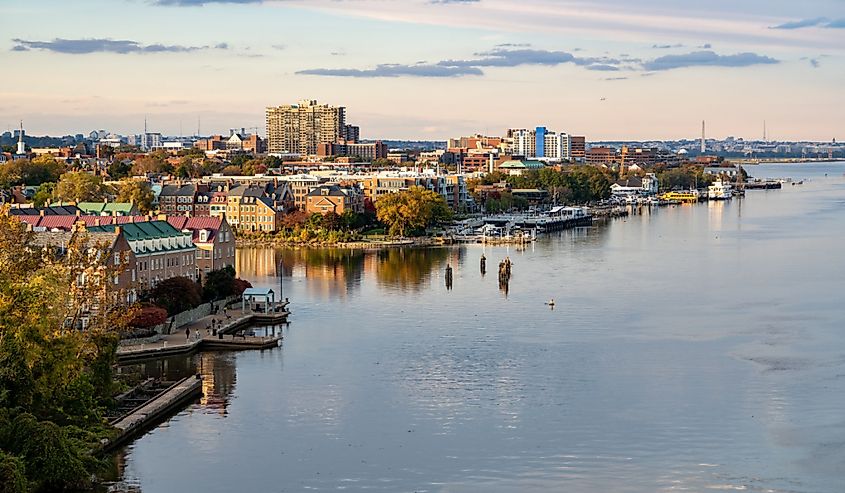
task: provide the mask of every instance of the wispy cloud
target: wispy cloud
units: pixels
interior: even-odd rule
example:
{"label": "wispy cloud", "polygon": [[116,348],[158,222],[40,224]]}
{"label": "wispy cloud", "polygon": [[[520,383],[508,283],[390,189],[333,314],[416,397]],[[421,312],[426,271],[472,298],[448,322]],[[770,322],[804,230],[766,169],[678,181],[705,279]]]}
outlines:
{"label": "wispy cloud", "polygon": [[731,55],[720,55],[712,51],[699,51],[685,54],[675,55],[666,55],[644,63],[643,68],[649,71],[662,71],[681,68],[692,67],[744,67],[763,64],[778,64],[779,60],[766,56],[748,52]]}
{"label": "wispy cloud", "polygon": [[805,28],[816,27],[838,29],[845,28],[845,18],[839,19],[830,19],[826,17],[817,17],[788,22],[770,27],[770,29],[792,30]]}
{"label": "wispy cloud", "polygon": [[652,45],[653,50],[654,49],[665,49],[680,48],[684,47],[684,45],[679,43],[677,44],[656,44]]}
{"label": "wispy cloud", "polygon": [[163,6],[181,6],[185,7],[202,6],[209,4],[241,4],[262,3],[264,0],[153,0],[152,4]]}
{"label": "wispy cloud", "polygon": [[50,41],[35,41],[16,38],[12,40],[16,44],[12,47],[12,51],[19,51],[42,50],[65,54],[117,53],[122,54],[139,53],[143,54],[156,53],[179,53],[190,52],[212,48],[217,49],[229,49],[229,44],[221,43],[211,46],[194,46],[155,44],[144,45],[136,41],[128,40],[116,40],[103,38],[81,39],[69,39],[57,38]]}
{"label": "wispy cloud", "polygon": [[304,75],[369,78],[410,76],[417,77],[455,77],[469,75],[484,75],[480,69],[473,67],[451,67],[427,64],[404,65],[400,64],[382,64],[370,69],[327,69],[323,68],[303,70],[295,73]]}
{"label": "wispy cloud", "polygon": [[729,67],[744,67],[752,65],[780,63],[776,59],[753,53],[741,53],[733,55],[720,55],[712,51],[701,51],[676,55],[668,55],[645,61],[627,56],[613,57],[588,57],[576,56],[569,52],[533,49],[497,49],[476,53],[475,58],[442,60],[436,63],[421,62],[414,64],[382,64],[370,69],[338,68],[323,68],[303,70],[295,72],[300,75],[309,75],[347,77],[398,77],[402,76],[425,77],[457,77],[467,75],[483,75],[483,68],[509,68],[530,65],[549,67],[570,64],[592,71],[614,72],[624,70],[656,72],[686,67],[706,66]]}
{"label": "wispy cloud", "polygon": [[497,67],[515,67],[527,65],[548,66],[556,66],[569,63],[583,67],[589,70],[602,71],[617,71],[623,60],[606,57],[577,57],[569,52],[532,49],[507,49],[497,48],[492,50],[475,54],[476,58],[466,59],[452,59],[440,61],[434,64],[420,63],[410,65],[404,64],[382,64],[373,69],[312,69],[300,71],[296,74],[357,77],[390,77],[405,76],[428,77],[451,77],[467,75],[483,75],[482,68]]}

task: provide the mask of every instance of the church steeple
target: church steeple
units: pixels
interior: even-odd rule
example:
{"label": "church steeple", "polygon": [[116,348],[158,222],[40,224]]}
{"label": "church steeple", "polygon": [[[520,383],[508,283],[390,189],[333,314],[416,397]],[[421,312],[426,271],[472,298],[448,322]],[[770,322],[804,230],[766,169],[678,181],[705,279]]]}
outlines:
{"label": "church steeple", "polygon": [[17,145],[17,154],[22,155],[26,153],[25,148],[25,144],[23,139],[24,135],[23,125],[22,124],[22,119],[20,122],[19,139]]}

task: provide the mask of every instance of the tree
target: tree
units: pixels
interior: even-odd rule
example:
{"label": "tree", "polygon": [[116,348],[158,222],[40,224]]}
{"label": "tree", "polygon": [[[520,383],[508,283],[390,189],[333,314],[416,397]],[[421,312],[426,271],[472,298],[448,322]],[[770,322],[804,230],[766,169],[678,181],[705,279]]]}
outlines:
{"label": "tree", "polygon": [[0,167],[0,185],[4,188],[19,185],[37,186],[47,182],[56,182],[59,178],[66,170],[63,164],[59,163],[52,156],[46,155],[35,157],[32,161],[25,159],[15,160]]}
{"label": "tree", "polygon": [[222,169],[222,171],[223,175],[230,176],[238,176],[243,174],[242,170],[239,166],[235,165],[229,165]]}
{"label": "tree", "polygon": [[451,217],[451,211],[443,198],[437,193],[422,187],[413,187],[408,190],[393,194],[387,194],[378,199],[375,204],[378,219],[388,227],[391,235],[396,236],[404,236],[409,232],[420,230]]}
{"label": "tree", "polygon": [[101,177],[84,172],[69,172],[62,175],[56,186],[53,194],[55,199],[62,201],[72,201],[76,202],[89,201],[102,201],[107,195],[110,190],[102,181]]}
{"label": "tree", "polygon": [[149,299],[157,305],[167,310],[168,314],[172,315],[195,308],[202,302],[200,287],[197,283],[190,279],[185,277],[171,277],[160,282],[149,292]]}
{"label": "tree", "polygon": [[235,278],[235,269],[227,265],[225,268],[209,272],[206,276],[203,288],[203,299],[206,301],[212,301],[222,299],[230,296],[233,292],[233,285]]}
{"label": "tree", "polygon": [[[102,416],[116,390],[113,371],[119,335],[125,328],[132,311],[121,302],[127,294],[114,290],[111,280],[117,272],[103,249],[90,243],[83,234],[77,234],[61,251],[47,252],[34,243],[34,233],[29,231],[4,208],[0,212],[0,491],[60,491],[83,488],[90,482],[91,475],[105,464],[89,454],[109,432]],[[88,323],[84,331],[75,328],[83,313]]]}
{"label": "tree", "polygon": [[33,197],[33,204],[37,207],[41,207],[45,206],[52,197],[56,184],[52,182],[48,182],[40,185]]}
{"label": "tree", "polygon": [[150,173],[169,173],[173,171],[172,166],[159,155],[154,155],[153,154],[136,159],[131,169],[131,173],[134,175],[144,175]]}
{"label": "tree", "polygon": [[108,166],[107,171],[110,177],[115,180],[121,179],[129,176],[132,169],[132,162],[128,159],[116,159]]}
{"label": "tree", "polygon": [[152,204],[155,196],[149,183],[145,181],[135,180],[129,180],[121,183],[118,188],[116,199],[117,202],[130,202],[135,204],[140,212],[146,214],[152,210]]}

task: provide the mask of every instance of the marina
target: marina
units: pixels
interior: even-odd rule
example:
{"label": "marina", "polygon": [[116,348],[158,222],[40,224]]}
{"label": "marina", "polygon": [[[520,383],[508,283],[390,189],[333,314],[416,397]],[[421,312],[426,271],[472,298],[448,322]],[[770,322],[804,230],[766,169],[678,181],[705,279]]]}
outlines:
{"label": "marina", "polygon": [[[212,493],[239,490],[243,474],[252,477],[251,490],[460,491],[607,491],[722,490],[816,492],[837,491],[842,480],[839,456],[828,444],[845,434],[841,421],[843,382],[841,378],[842,316],[838,279],[845,275],[835,245],[844,230],[839,202],[845,190],[841,171],[800,167],[791,172],[812,181],[774,193],[750,193],[744,200],[714,201],[675,207],[644,208],[635,216],[542,235],[522,251],[510,246],[463,244],[448,247],[359,251],[243,250],[238,253],[238,271],[256,287],[278,285],[275,267],[283,260],[286,267],[286,293],[297,302],[297,316],[281,350],[201,353],[147,364],[146,374],[175,380],[175,374],[203,373],[208,395],[124,449],[122,483],[145,493],[202,489]],[[499,288],[498,265],[508,256],[512,263],[507,295]],[[690,306],[706,307],[707,316],[690,316]],[[444,285],[446,266],[452,267],[452,289]],[[188,447],[191,454],[168,455],[163,452]],[[785,176],[787,171],[777,166],[769,176]],[[812,303],[794,297],[796,291],[806,293]],[[818,241],[820,229],[835,237]]]}

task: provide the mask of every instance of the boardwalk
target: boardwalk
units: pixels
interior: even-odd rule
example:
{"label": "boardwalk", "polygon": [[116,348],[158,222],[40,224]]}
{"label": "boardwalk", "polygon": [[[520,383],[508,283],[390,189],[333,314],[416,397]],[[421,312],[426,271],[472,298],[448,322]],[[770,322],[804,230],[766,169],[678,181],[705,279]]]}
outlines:
{"label": "boardwalk", "polygon": [[[276,347],[282,336],[238,336],[233,334],[239,330],[255,324],[275,324],[284,322],[289,313],[283,311],[269,314],[238,310],[228,310],[226,316],[221,313],[207,316],[175,329],[173,334],[165,335],[155,342],[120,346],[117,351],[117,357],[119,362],[189,353],[202,349],[229,349],[233,350],[250,349],[262,349]],[[217,329],[218,335],[214,335],[213,326]]]}

